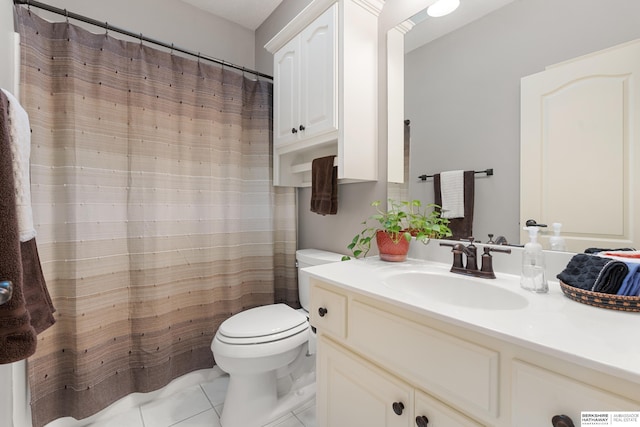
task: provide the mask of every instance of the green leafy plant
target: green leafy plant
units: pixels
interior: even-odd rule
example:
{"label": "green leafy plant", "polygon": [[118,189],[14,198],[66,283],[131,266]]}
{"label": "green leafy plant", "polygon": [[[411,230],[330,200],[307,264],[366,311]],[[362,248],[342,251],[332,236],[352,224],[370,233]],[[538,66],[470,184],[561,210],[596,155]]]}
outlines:
{"label": "green leafy plant", "polygon": [[[448,226],[449,220],[441,217],[437,210],[438,206],[434,204],[428,204],[424,208],[419,200],[403,201],[396,201],[389,198],[386,211],[381,209],[381,201],[375,201],[371,203],[377,212],[361,223],[366,226],[361,232],[355,235],[351,242],[347,247],[352,253],[354,258],[365,257],[370,250],[372,241],[375,237],[377,231],[382,230],[388,233],[393,242],[397,243],[403,238],[410,242],[413,237],[425,244],[432,238],[439,238],[451,236],[451,231]],[[351,257],[345,256],[343,260],[351,259]],[[428,208],[432,211],[427,212]]]}

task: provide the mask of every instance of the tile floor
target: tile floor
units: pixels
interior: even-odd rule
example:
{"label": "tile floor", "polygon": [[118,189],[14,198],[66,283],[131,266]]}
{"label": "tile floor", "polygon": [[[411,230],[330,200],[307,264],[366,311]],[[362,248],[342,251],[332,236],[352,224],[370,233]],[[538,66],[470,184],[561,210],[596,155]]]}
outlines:
{"label": "tile floor", "polygon": [[[205,381],[197,384],[189,384],[175,385],[154,396],[153,400],[138,405],[119,401],[95,419],[83,422],[67,419],[54,421],[46,427],[65,427],[69,426],[96,427],[221,427],[219,419],[222,409],[229,377],[221,372],[210,376]],[[315,397],[301,403],[301,404],[291,412],[280,418],[270,423],[266,427],[315,427]],[[120,409],[113,409],[119,405]]]}

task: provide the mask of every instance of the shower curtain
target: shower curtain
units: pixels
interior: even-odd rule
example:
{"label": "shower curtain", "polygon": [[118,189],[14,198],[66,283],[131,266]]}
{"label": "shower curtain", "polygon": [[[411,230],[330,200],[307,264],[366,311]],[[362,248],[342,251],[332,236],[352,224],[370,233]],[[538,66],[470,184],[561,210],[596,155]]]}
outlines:
{"label": "shower curtain", "polygon": [[28,362],[34,427],[41,426],[59,417],[86,418],[129,393],[154,391],[185,373],[215,365],[209,344],[220,323],[234,313],[258,305],[282,301],[298,308],[295,262],[295,193],[271,186],[272,83],[248,79],[242,73],[153,49],[139,42],[125,42],[104,34],[95,34],[66,22],[50,23],[24,8],[18,8],[18,24],[21,37],[21,100],[30,117],[32,132],[32,198],[43,270],[56,308],[56,325],[38,337],[37,352]]}

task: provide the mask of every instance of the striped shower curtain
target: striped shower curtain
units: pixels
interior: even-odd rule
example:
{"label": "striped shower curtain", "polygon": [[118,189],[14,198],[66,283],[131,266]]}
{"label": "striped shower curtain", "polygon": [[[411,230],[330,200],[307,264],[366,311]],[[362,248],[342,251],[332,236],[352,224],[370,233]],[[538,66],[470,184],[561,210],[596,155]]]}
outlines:
{"label": "striped shower curtain", "polygon": [[56,309],[56,324],[39,336],[37,352],[28,362],[34,426],[38,427],[60,417],[86,418],[129,393],[154,391],[185,373],[215,365],[209,344],[220,323],[235,312],[276,301],[298,306],[295,264],[295,194],[290,190],[273,188],[271,178],[272,83],[265,81],[254,81],[230,69],[161,52],[137,42],[125,42],[104,34],[95,34],[66,22],[50,23],[23,8],[18,8],[21,43],[21,100],[30,117],[32,130],[32,197],[43,271]]}

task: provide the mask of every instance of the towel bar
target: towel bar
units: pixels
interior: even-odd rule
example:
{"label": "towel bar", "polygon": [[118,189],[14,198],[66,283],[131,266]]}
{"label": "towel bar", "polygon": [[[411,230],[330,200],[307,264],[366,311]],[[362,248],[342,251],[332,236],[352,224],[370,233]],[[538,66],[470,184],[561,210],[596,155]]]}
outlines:
{"label": "towel bar", "polygon": [[[492,168],[487,169],[482,171],[474,171],[475,174],[485,174],[488,176],[492,176],[494,173]],[[422,181],[426,181],[428,177],[429,178],[433,178],[435,176],[433,175],[428,175],[424,174],[417,177]]]}
{"label": "towel bar", "polygon": [[9,301],[11,299],[13,291],[13,285],[11,281],[3,280],[4,281],[0,281],[0,305],[2,305]]}

